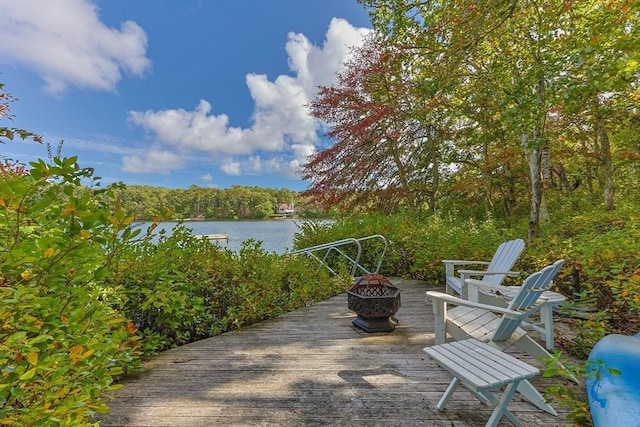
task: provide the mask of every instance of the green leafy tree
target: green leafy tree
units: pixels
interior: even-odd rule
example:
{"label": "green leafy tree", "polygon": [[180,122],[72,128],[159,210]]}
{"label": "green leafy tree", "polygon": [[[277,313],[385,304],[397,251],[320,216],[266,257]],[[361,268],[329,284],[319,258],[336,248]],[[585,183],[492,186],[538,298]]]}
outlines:
{"label": "green leafy tree", "polygon": [[[375,29],[386,36],[388,43],[403,49],[417,86],[424,88],[423,99],[427,102],[435,97],[447,100],[445,114],[456,118],[449,126],[450,143],[456,155],[448,159],[459,168],[451,174],[460,182],[460,172],[465,172],[467,181],[460,187],[478,187],[478,183],[488,183],[482,191],[488,199],[497,188],[508,199],[504,204],[512,213],[517,189],[523,187],[514,182],[529,182],[529,235],[530,241],[539,233],[540,221],[548,217],[544,194],[550,189],[554,172],[564,179],[562,154],[567,154],[564,142],[569,140],[558,124],[561,118],[573,124],[589,149],[576,151],[587,165],[597,164],[599,183],[603,190],[605,208],[613,209],[616,147],[611,146],[630,124],[630,112],[635,110],[638,81],[638,4],[627,0],[570,2],[562,0],[540,2],[535,0],[492,1],[483,3],[467,0],[450,0],[442,2],[423,2],[404,0],[362,0],[363,4],[369,8]],[[521,175],[522,163],[528,170],[527,175]],[[474,182],[473,168],[481,179]],[[628,159],[635,153],[626,149]]]}
{"label": "green leafy tree", "polygon": [[268,201],[265,201],[256,206],[255,211],[255,216],[258,218],[267,218],[273,215],[274,213],[274,204]]}

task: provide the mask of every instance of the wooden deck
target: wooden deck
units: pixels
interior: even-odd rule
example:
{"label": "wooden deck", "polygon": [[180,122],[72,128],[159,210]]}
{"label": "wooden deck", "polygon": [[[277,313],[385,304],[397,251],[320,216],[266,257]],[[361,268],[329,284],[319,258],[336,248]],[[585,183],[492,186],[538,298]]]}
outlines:
{"label": "wooden deck", "polygon": [[[422,348],[433,344],[433,313],[424,293],[428,288],[424,282],[392,280],[402,291],[402,306],[397,315],[400,324],[394,332],[369,334],[351,325],[355,315],[347,309],[346,294],[256,325],[164,352],[146,365],[147,370],[126,382],[125,387],[115,392],[115,399],[107,402],[112,411],[98,419],[102,426],[367,426],[484,426],[493,408],[478,402],[465,388],[459,388],[444,412],[440,412],[434,407],[452,377],[427,357]],[[509,408],[526,426],[559,426],[567,424],[566,409],[553,404],[560,416],[552,416],[523,401],[517,393]],[[537,377],[531,381],[541,390],[562,380]],[[538,365],[530,358],[517,352],[509,352],[530,363]],[[509,426],[510,422],[503,420],[500,425]]]}

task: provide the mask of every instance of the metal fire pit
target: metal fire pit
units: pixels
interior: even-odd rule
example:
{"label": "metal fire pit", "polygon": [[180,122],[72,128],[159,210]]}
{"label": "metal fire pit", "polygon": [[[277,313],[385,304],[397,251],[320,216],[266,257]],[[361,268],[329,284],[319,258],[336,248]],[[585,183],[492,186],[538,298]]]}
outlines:
{"label": "metal fire pit", "polygon": [[401,290],[393,285],[383,275],[377,274],[368,274],[359,279],[347,292],[348,296],[348,308],[356,313],[358,317],[351,323],[367,332],[390,332],[394,330],[398,323],[394,316],[401,306],[400,295]]}

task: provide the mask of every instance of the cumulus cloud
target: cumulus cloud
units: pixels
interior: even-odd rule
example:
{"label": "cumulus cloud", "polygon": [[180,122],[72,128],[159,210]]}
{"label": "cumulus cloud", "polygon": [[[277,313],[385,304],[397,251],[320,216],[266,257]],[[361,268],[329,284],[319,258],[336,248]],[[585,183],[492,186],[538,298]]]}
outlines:
{"label": "cumulus cloud", "polygon": [[240,163],[233,161],[228,161],[230,162],[223,163],[220,168],[222,171],[228,175],[234,176],[238,176],[241,175],[241,170]]}
{"label": "cumulus cloud", "polygon": [[288,63],[291,70],[296,73],[298,82],[304,89],[306,94],[311,97],[315,95],[318,86],[329,86],[334,82],[336,73],[340,68],[353,47],[362,45],[363,38],[370,30],[362,28],[355,28],[348,21],[335,17],[330,23],[323,46],[319,47],[312,44],[303,34],[295,33],[289,33],[286,49],[289,58]]}
{"label": "cumulus cloud", "polygon": [[118,29],[108,27],[99,19],[97,7],[88,0],[3,0],[0,16],[0,54],[6,62],[34,69],[46,83],[46,91],[58,96],[69,86],[108,91],[113,91],[123,75],[141,76],[151,68],[151,62],[146,56],[147,39],[145,31],[134,21],[124,21]]}
{"label": "cumulus cloud", "polygon": [[[291,75],[280,75],[271,82],[265,74],[253,73],[246,75],[246,83],[254,104],[250,128],[229,127],[228,115],[214,113],[211,103],[202,99],[193,110],[175,109],[155,111],[130,111],[128,117],[129,122],[144,128],[164,150],[185,155],[192,153],[207,154],[213,158],[217,156],[226,156],[229,160],[222,163],[220,169],[228,175],[271,173],[286,176],[293,176],[314,150],[318,140],[319,123],[310,115],[307,105],[315,95],[319,85],[328,86],[334,82],[336,73],[348,57],[351,47],[361,45],[364,37],[370,30],[362,28],[356,28],[343,19],[335,18],[331,21],[322,47],[315,45],[303,34],[289,32],[286,47]],[[140,160],[149,164],[152,159]]]}
{"label": "cumulus cloud", "polygon": [[242,147],[241,142],[243,130],[239,128],[233,128],[228,125],[228,116],[223,114],[217,115],[210,115],[211,107],[210,103],[201,99],[199,103],[192,112],[181,109],[139,112],[133,111],[129,113],[128,118],[131,123],[138,125],[156,135],[159,141],[172,149],[183,152],[194,151],[201,151],[213,154],[223,153],[228,154],[245,154],[251,152],[246,147]]}
{"label": "cumulus cloud", "polygon": [[168,174],[173,170],[178,170],[185,167],[185,162],[178,154],[168,151],[164,151],[156,149],[152,149],[143,155],[137,155],[125,156],[123,159],[123,169],[125,172],[142,173],[157,173]]}

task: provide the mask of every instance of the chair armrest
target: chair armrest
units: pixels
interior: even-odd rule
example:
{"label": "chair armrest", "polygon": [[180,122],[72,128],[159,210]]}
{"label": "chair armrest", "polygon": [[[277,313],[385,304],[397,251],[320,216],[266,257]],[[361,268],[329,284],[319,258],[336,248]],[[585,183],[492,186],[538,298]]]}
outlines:
{"label": "chair armrest", "polygon": [[466,275],[500,275],[517,276],[521,273],[520,272],[512,271],[489,271],[469,270],[458,270],[457,269],[458,273],[462,273]]}
{"label": "chair armrest", "polygon": [[499,291],[506,291],[510,289],[507,286],[492,284],[481,280],[473,279],[465,279],[465,283],[473,285],[486,290]]}
{"label": "chair armrest", "polygon": [[509,292],[508,288],[502,285],[481,281],[483,280],[471,279],[466,279],[464,274],[461,274],[461,279],[464,278],[464,289],[466,292],[466,298],[472,301],[479,301],[481,291],[485,294],[491,294],[497,297],[499,295],[508,298],[506,294],[510,294],[513,298],[513,291]]}
{"label": "chair armrest", "polygon": [[509,318],[518,320],[524,317],[524,313],[497,306],[484,304],[463,299],[444,293],[436,291],[426,291],[427,296],[431,298],[435,304],[439,301],[472,308],[480,308],[491,312],[503,314]]}
{"label": "chair armrest", "polygon": [[476,264],[483,265],[488,265],[491,263],[487,261],[482,261],[462,260],[442,260],[442,262],[446,264],[461,265],[472,265]]}
{"label": "chair armrest", "polygon": [[474,287],[472,283],[470,287],[466,281],[471,276],[482,276],[481,280],[490,277],[497,278],[498,275],[503,276],[510,276],[519,275],[519,272],[509,271],[490,271],[468,270],[463,269],[461,270],[457,270],[460,280],[460,294],[463,298],[478,301],[478,286]]}

